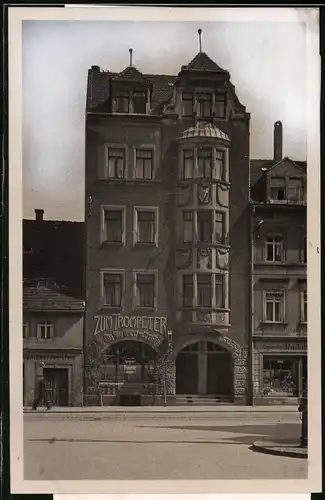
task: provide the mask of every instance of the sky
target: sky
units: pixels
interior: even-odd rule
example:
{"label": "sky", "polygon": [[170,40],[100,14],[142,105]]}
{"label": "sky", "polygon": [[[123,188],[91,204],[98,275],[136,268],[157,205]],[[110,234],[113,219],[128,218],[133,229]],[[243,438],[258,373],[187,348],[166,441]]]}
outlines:
{"label": "sky", "polygon": [[23,21],[22,54],[23,107],[23,200],[25,218],[34,218],[34,208],[44,208],[44,218],[49,219],[82,221],[84,214],[84,132],[87,73],[92,64],[116,72],[123,70],[129,63],[129,48],[133,48],[133,64],[143,73],[177,74],[183,64],[187,64],[198,52],[198,28],[202,28],[202,49],[220,66],[229,71],[239,99],[251,114],[251,158],[273,158],[273,127],[275,121],[281,120],[283,124],[283,154],[297,160],[306,160],[306,43],[305,24],[298,22],[195,22],[67,21]]}

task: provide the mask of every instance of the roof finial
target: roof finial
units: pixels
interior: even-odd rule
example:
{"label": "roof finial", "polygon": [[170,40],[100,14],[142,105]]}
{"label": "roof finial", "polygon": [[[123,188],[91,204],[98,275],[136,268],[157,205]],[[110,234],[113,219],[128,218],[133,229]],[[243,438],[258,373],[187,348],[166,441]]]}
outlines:
{"label": "roof finial", "polygon": [[202,39],[201,37],[202,33],[202,29],[198,29],[199,41],[199,51],[201,54],[202,50]]}
{"label": "roof finial", "polygon": [[131,48],[129,49],[130,59],[129,66],[132,67],[133,51],[133,49]]}

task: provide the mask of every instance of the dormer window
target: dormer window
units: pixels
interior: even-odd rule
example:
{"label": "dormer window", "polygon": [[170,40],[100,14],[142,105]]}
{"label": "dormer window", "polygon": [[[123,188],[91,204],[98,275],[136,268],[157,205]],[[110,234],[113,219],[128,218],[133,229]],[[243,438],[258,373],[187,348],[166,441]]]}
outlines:
{"label": "dormer window", "polygon": [[270,199],[276,201],[281,201],[285,200],[286,196],[285,182],[285,178],[275,178],[275,177],[271,179],[270,192]]}
{"label": "dormer window", "polygon": [[291,177],[293,178],[289,178],[288,182],[287,191],[287,199],[293,201],[302,201],[303,199],[302,180],[301,178],[297,178]]}
{"label": "dormer window", "polygon": [[183,93],[182,96],[182,115],[184,116],[191,117],[193,114],[193,94],[191,93]]}
{"label": "dormer window", "polygon": [[224,94],[216,94],[215,97],[215,103],[214,107],[215,117],[218,118],[226,118],[226,95]]}
{"label": "dormer window", "polygon": [[142,92],[136,91],[133,94],[133,112],[139,114],[145,114],[146,112],[147,96],[146,92]]}
{"label": "dormer window", "polygon": [[121,91],[120,90],[117,94],[116,99],[116,111],[119,113],[129,113],[129,92]]}
{"label": "dormer window", "polygon": [[200,93],[196,94],[196,99],[199,117],[206,118],[211,117],[212,115],[212,95],[210,94],[204,94]]}

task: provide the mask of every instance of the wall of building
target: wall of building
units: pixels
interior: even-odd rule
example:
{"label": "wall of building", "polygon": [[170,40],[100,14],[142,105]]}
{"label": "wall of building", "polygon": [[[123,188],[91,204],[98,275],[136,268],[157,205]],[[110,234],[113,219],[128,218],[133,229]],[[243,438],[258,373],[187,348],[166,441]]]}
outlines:
{"label": "wall of building", "polygon": [[[36,395],[36,386],[37,380],[42,379],[44,369],[51,368],[57,369],[62,368],[68,369],[68,404],[72,406],[81,406],[83,401],[83,356],[82,352],[83,344],[83,317],[79,314],[67,314],[48,312],[36,313],[24,311],[24,322],[28,322],[29,326],[29,336],[23,342],[24,376],[24,405],[31,406]],[[54,326],[54,338],[47,340],[42,340],[37,338],[37,326],[42,320],[47,320],[52,322]]]}
{"label": "wall of building", "polygon": [[[302,206],[285,206],[260,205],[256,207],[254,219],[255,235],[254,243],[253,308],[253,347],[252,360],[253,382],[253,395],[255,403],[269,404],[295,404],[295,393],[297,398],[302,389],[304,372],[304,368],[307,361],[307,322],[302,313],[303,303],[303,293],[307,291],[307,267],[304,261],[304,238],[306,234],[306,208]],[[275,360],[281,366],[287,367],[290,371],[290,366],[295,364],[294,369],[297,373],[293,375],[297,381],[297,391],[275,389],[266,394],[263,379],[263,359],[273,360],[276,368]],[[265,311],[265,293],[275,291],[284,291],[284,316],[283,321],[276,323],[266,322]],[[283,236],[284,248],[282,262],[265,262],[265,242],[267,237],[272,235]],[[264,361],[264,379],[267,375],[267,362]]]}

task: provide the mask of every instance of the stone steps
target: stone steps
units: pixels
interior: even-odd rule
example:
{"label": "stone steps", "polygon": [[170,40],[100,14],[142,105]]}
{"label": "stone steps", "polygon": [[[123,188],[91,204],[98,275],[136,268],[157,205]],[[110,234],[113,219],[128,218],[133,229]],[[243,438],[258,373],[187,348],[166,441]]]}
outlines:
{"label": "stone steps", "polygon": [[209,406],[219,404],[229,404],[232,402],[230,397],[225,396],[211,395],[177,395],[175,400],[176,405],[196,405]]}

